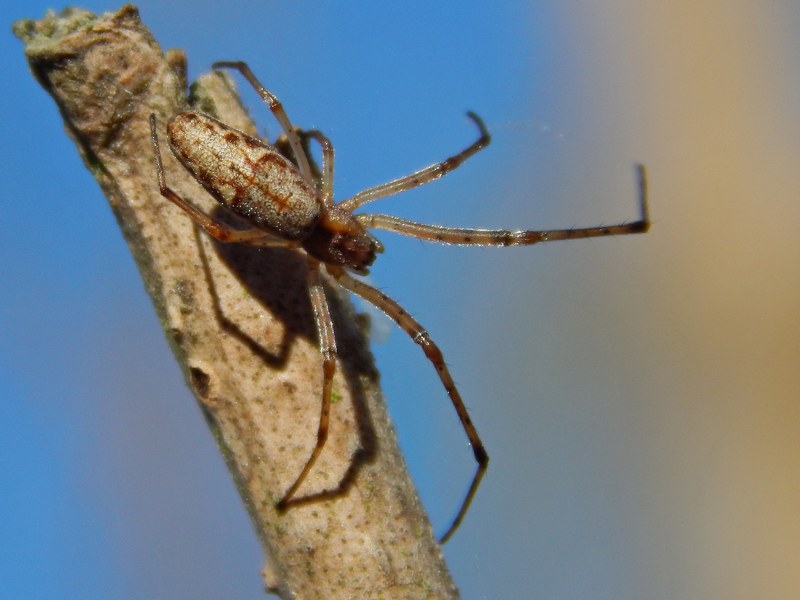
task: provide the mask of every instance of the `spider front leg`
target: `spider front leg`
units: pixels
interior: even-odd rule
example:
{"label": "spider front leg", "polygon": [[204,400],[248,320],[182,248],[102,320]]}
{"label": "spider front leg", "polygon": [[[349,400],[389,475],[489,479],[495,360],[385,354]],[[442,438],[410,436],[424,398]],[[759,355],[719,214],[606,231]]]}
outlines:
{"label": "spider front leg", "polygon": [[430,337],[425,329],[395,301],[378,290],[347,275],[341,268],[328,265],[327,269],[343,287],[360,296],[383,311],[400,326],[423,351],[434,367],[456,411],[462,426],[472,447],[475,459],[478,466],[467,493],[453,522],[441,538],[440,543],[444,543],[453,535],[465,516],[489,464],[489,457],[464,404],[439,348]]}
{"label": "spider front leg", "polygon": [[636,221],[612,225],[569,229],[545,230],[523,230],[519,231],[445,227],[421,223],[383,214],[368,214],[356,215],[357,220],[366,227],[387,230],[418,239],[448,244],[474,246],[500,246],[531,245],[544,242],[643,233],[648,231],[650,224],[647,196],[646,172],[644,165],[636,165],[639,183],[639,200],[640,216]]}
{"label": "spider front leg", "polygon": [[285,510],[287,506],[313,467],[327,440],[329,425],[332,387],[336,364],[336,358],[337,352],[332,321],[319,272],[319,262],[309,257],[308,264],[308,285],[313,314],[318,334],[319,347],[323,360],[323,388],[321,409],[316,444],[308,460],[295,481],[289,488],[277,505],[278,510]]}
{"label": "spider front leg", "polygon": [[460,152],[440,162],[430,165],[411,174],[383,184],[362,191],[349,198],[342,201],[339,205],[342,209],[351,212],[367,203],[396,194],[426,184],[442,177],[449,172],[460,166],[463,162],[476,153],[489,145],[491,137],[482,119],[475,113],[470,111],[466,114],[476,125],[480,134],[477,140]]}

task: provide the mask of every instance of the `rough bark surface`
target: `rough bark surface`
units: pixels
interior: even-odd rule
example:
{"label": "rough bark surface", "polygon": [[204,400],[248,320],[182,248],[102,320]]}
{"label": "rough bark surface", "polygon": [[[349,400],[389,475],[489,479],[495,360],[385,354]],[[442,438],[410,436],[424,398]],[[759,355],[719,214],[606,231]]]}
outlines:
{"label": "rough bark surface", "polygon": [[[78,8],[15,24],[14,31],[24,42],[32,72],[60,107],[67,130],[106,195],[133,254],[175,354],[219,444],[261,540],[267,559],[263,577],[269,590],[285,598],[454,598],[458,596],[405,467],[381,397],[361,321],[335,286],[329,289],[341,360],[335,381],[330,433],[326,448],[297,496],[303,499],[281,514],[274,505],[300,471],[315,442],[321,395],[322,372],[305,280],[305,258],[296,251],[218,244],[196,229],[188,217],[159,195],[149,137],[148,116],[155,112],[162,129],[167,117],[193,106],[251,134],[257,133],[226,76],[213,72],[202,77],[187,98],[184,54],[172,50],[165,55],[140,20],[137,9],[129,4],[115,13],[99,17]],[[214,202],[167,150],[163,152],[166,180],[175,191],[213,213]]]}

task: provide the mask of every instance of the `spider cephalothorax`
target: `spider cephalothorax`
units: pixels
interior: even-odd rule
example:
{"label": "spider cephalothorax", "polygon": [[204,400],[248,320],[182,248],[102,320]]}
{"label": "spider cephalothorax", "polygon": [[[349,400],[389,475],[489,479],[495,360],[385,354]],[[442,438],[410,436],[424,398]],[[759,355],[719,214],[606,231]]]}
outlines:
{"label": "spider cephalothorax", "polygon": [[329,207],[323,206],[315,226],[303,241],[302,246],[309,254],[323,263],[345,267],[361,274],[366,273],[369,266],[371,266],[383,248],[379,241],[350,213],[334,205]]}

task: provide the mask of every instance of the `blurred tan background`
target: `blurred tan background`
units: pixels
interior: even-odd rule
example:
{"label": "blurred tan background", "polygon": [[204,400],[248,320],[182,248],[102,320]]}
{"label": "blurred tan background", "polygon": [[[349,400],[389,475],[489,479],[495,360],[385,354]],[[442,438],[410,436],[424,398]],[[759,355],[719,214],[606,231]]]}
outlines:
{"label": "blurred tan background", "polygon": [[[545,504],[555,522],[564,519],[562,501],[587,512],[575,519],[573,550],[607,539],[626,547],[608,547],[606,557],[629,576],[618,598],[794,598],[800,591],[800,191],[800,12],[791,2],[701,2],[643,2],[567,3],[562,7],[574,20],[575,55],[582,58],[579,102],[589,106],[590,122],[581,125],[583,164],[577,167],[568,197],[592,199],[587,222],[614,222],[618,215],[633,215],[633,178],[627,183],[608,159],[621,146],[650,167],[652,230],[647,236],[566,249],[537,249],[536,280],[520,291],[519,271],[494,273],[491,285],[510,294],[479,301],[474,314],[489,314],[482,331],[492,352],[507,342],[519,345],[522,329],[533,333],[503,377],[529,373],[497,395],[503,398],[524,396],[527,390],[537,391],[535,405],[500,409],[497,423],[509,424],[523,442],[494,461],[531,461],[517,470],[525,485],[504,474],[506,502],[533,515]],[[549,527],[545,518],[529,515],[538,525],[531,542],[561,547],[567,527]],[[537,594],[535,585],[528,597],[613,597],[600,585],[596,588],[571,588],[576,595]],[[554,392],[543,382],[555,371],[564,385]],[[567,457],[564,469],[546,465],[554,457]],[[602,569],[602,560],[595,555],[588,567]],[[618,210],[610,211],[608,198],[615,193]],[[530,301],[547,297],[545,310]],[[576,573],[588,565],[575,559]]]}

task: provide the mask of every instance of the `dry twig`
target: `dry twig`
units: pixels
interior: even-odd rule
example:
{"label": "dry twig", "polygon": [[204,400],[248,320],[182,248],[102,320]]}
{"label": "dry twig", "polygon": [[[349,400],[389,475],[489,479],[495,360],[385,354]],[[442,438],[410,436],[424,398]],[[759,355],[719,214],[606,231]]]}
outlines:
{"label": "dry twig", "polygon": [[[165,55],[140,22],[137,9],[130,5],[100,18],[78,8],[15,24],[14,32],[24,41],[31,70],[60,107],[68,132],[105,193],[139,267],[174,352],[221,448],[268,556],[264,576],[268,589],[285,598],[453,598],[458,596],[407,473],[377,385],[377,376],[349,301],[330,288],[342,366],[337,376],[329,442],[299,495],[307,498],[280,515],[274,505],[297,475],[314,444],[319,413],[322,373],[305,281],[304,259],[293,251],[219,245],[195,230],[190,219],[158,194],[147,117],[154,111],[161,122],[192,105],[252,134],[256,132],[226,77],[214,73],[202,76],[187,99],[184,55],[174,50]],[[182,195],[210,209],[214,202],[167,152],[164,167],[171,186]]]}

